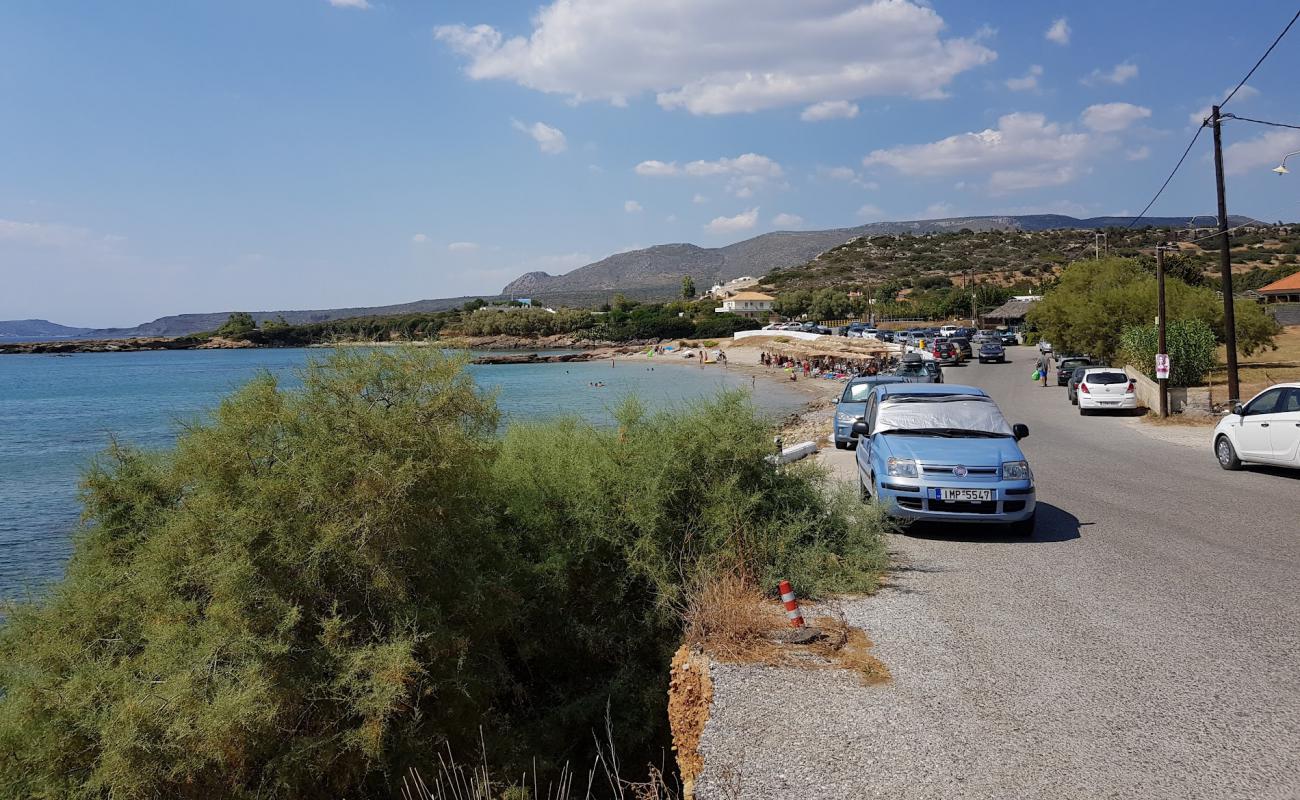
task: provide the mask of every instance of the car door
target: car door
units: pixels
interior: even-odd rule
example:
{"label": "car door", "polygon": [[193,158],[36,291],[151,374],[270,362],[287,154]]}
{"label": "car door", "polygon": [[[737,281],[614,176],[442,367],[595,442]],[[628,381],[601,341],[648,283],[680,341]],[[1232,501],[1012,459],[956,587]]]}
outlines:
{"label": "car door", "polygon": [[1240,457],[1257,460],[1272,460],[1273,452],[1270,437],[1270,430],[1276,417],[1275,410],[1280,404],[1284,389],[1279,387],[1265,391],[1247,404],[1243,411],[1242,419],[1237,438],[1240,446]]}
{"label": "car door", "polygon": [[[868,435],[858,437],[855,454],[860,474],[865,483],[869,478],[870,472],[870,444],[872,439],[869,432]],[[866,403],[863,419],[868,426],[869,431],[873,428],[874,414],[876,406],[876,394],[873,390]]]}
{"label": "car door", "polygon": [[1270,421],[1268,432],[1273,460],[1284,464],[1300,464],[1300,388],[1285,388]]}

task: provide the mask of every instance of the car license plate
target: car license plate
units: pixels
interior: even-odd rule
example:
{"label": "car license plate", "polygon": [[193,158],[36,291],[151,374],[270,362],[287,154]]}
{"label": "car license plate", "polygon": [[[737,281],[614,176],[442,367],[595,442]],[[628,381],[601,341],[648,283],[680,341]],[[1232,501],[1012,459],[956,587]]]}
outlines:
{"label": "car license plate", "polygon": [[991,489],[968,489],[934,488],[935,499],[946,501],[964,501],[968,502],[979,501],[993,501],[995,492]]}

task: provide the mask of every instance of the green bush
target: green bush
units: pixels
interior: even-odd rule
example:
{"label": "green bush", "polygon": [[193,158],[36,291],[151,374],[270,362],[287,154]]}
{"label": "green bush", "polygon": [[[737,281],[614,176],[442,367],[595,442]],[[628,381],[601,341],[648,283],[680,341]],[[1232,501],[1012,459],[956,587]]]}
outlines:
{"label": "green bush", "polygon": [[[1150,324],[1154,320],[1157,302],[1156,282],[1135,259],[1111,258],[1073,264],[1062,272],[1056,285],[1030,309],[1027,320],[1061,351],[1080,352],[1108,360],[1116,357],[1120,347],[1120,334],[1127,327]],[[1166,280],[1166,307],[1170,319],[1201,320],[1213,330],[1217,341],[1223,342],[1223,304],[1212,288],[1190,286],[1175,278]],[[1247,355],[1272,344],[1278,326],[1257,303],[1238,299],[1235,304],[1236,333],[1239,348]]]}
{"label": "green bush", "polygon": [[[1217,345],[1213,330],[1202,320],[1175,320],[1168,323],[1166,334],[1166,346],[1170,360],[1169,385],[1178,387],[1202,385],[1210,370],[1214,365]],[[1121,356],[1152,379],[1156,380],[1155,357],[1158,352],[1158,333],[1155,325],[1126,327],[1121,337]]]}
{"label": "green bush", "polygon": [[0,632],[0,796],[64,798],[386,797],[408,767],[431,767],[440,749],[477,753],[480,738],[504,775],[582,758],[608,710],[627,762],[648,756],[664,743],[667,660],[681,633],[677,613],[693,586],[718,570],[743,570],[768,589],[788,577],[807,595],[871,589],[884,562],[879,516],[846,494],[830,495],[824,475],[811,468],[777,468],[766,462],[771,433],[741,394],[670,413],[646,414],[632,401],[621,407],[618,427],[601,428],[572,419],[517,425],[497,437],[497,409],[453,360],[431,348],[337,353],[306,371],[302,390],[284,391],[270,375],[257,378],[222,403],[209,422],[183,429],[173,450],[151,454],[114,446],[86,477],[85,517],[66,576],[43,601],[11,608]]}

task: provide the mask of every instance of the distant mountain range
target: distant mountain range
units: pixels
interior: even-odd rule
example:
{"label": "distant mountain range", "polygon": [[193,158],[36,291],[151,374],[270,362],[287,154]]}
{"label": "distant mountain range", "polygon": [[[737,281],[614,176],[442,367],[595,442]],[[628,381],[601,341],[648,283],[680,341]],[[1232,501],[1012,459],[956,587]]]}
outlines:
{"label": "distant mountain range", "polygon": [[[487,300],[525,297],[555,305],[591,305],[606,301],[616,292],[642,301],[677,297],[684,276],[690,275],[699,289],[747,275],[759,277],[771,271],[803,264],[825,251],[862,236],[939,233],[968,230],[1039,231],[1055,229],[1091,229],[1129,225],[1132,217],[1098,217],[1082,219],[1061,215],[1026,215],[1022,216],[979,216],[878,223],[829,230],[772,232],[719,248],[706,248],[687,243],[667,244],[620,253],[560,275],[530,271],[508,284],[497,297],[480,295]],[[92,329],[65,326],[43,320],[0,321],[0,341],[107,338],[172,337],[214,330],[227,319],[231,311],[171,315],[132,327]],[[262,311],[251,313],[257,322],[279,318],[297,324],[354,317],[436,312],[458,307],[473,296],[423,300],[387,306],[316,310]],[[1189,217],[1142,217],[1142,226],[1185,227]],[[1233,216],[1230,225],[1256,223],[1250,218]]]}

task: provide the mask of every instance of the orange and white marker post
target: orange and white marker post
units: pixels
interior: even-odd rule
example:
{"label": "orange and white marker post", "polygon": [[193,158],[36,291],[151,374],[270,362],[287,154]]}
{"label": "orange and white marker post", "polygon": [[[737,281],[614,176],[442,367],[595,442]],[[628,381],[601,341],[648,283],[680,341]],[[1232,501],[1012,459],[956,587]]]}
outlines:
{"label": "orange and white marker post", "polygon": [[779,586],[780,596],[785,608],[792,627],[799,628],[805,625],[803,617],[791,586],[788,580],[781,580]]}

